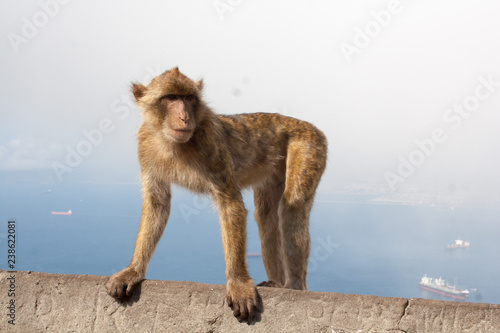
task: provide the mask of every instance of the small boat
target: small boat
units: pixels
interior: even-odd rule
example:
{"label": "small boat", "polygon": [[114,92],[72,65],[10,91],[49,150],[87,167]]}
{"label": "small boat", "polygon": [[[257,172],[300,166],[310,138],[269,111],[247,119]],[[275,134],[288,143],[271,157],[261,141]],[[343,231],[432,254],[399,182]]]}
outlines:
{"label": "small boat", "polygon": [[447,249],[455,249],[464,248],[468,248],[470,247],[470,243],[468,241],[460,240],[462,239],[457,239],[456,241],[455,239],[455,244],[449,245],[448,244]]}
{"label": "small boat", "polygon": [[262,256],[262,254],[260,253],[248,253],[247,256],[252,257]]}
{"label": "small boat", "polygon": [[54,215],[72,215],[72,211],[70,210],[66,211],[68,212],[60,212],[52,211],[51,214]]}

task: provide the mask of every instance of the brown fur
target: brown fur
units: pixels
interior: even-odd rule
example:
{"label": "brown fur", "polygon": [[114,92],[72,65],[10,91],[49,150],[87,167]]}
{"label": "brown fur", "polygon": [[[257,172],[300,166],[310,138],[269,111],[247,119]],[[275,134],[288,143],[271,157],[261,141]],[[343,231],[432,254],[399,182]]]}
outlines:
{"label": "brown fur", "polygon": [[145,276],[148,264],[166,225],[170,213],[171,183],[181,185],[199,193],[207,193],[212,195],[219,210],[226,265],[227,289],[227,302],[233,309],[235,316],[249,321],[262,310],[260,297],[248,272],[246,260],[246,224],[247,212],[242,201],[241,188],[253,187],[256,207],[255,216],[258,223],[264,263],[269,280],[261,285],[299,289],[307,289],[306,279],[308,258],[310,253],[309,216],[316,189],[326,165],[327,143],[324,134],[310,123],[277,114],[257,113],[228,116],[215,114],[202,100],[202,81],[194,82],[174,68],[153,79],[147,87],[133,84],[133,93],[139,106],[143,112],[144,123],[138,133],[140,161],[144,195],[143,211],[133,259],[126,269],[112,276],[107,284],[108,294],[118,298],[129,296],[134,288]]}

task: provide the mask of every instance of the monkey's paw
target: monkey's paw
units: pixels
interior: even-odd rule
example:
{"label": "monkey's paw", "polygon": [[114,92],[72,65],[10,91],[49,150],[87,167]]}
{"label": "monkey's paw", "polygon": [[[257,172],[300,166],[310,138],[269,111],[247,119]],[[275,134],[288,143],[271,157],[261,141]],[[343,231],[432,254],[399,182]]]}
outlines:
{"label": "monkey's paw", "polygon": [[268,287],[279,288],[283,288],[283,286],[278,283],[271,280],[267,281],[264,281],[258,284],[257,285],[257,286]]}
{"label": "monkey's paw", "polygon": [[246,282],[232,281],[228,281],[227,285],[226,300],[229,306],[233,311],[234,316],[238,318],[241,321],[246,321],[250,323],[262,312],[263,308],[262,300],[256,288],[253,284],[253,280],[251,279]]}
{"label": "monkey's paw", "polygon": [[123,270],[113,275],[109,280],[106,285],[107,291],[109,295],[115,298],[121,299],[130,297],[134,288],[145,278],[141,275],[132,268],[128,267]]}

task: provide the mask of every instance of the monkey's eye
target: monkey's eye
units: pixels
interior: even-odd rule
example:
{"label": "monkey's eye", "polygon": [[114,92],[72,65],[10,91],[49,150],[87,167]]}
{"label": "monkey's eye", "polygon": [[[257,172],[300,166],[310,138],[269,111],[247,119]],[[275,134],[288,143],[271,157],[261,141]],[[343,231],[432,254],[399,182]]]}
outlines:
{"label": "monkey's eye", "polygon": [[166,96],[162,97],[169,101],[174,101],[179,99],[179,96],[177,95],[171,94],[167,94],[169,95],[164,95]]}
{"label": "monkey's eye", "polygon": [[193,95],[186,95],[185,97],[184,95],[184,100],[189,101],[193,101],[195,98],[195,96]]}

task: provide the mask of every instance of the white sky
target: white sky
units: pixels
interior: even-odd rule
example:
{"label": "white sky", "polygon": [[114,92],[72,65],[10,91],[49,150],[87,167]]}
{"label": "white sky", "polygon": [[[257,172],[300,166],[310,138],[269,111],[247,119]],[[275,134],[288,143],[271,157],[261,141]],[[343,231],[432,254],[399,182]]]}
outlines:
{"label": "white sky", "polygon": [[[373,1],[236,1],[84,1],[40,0],[40,1],[0,1],[0,171],[51,169],[52,162],[66,163],[67,147],[75,149],[86,139],[82,131],[91,131],[107,118],[112,132],[103,135],[71,172],[64,174],[64,181],[138,181],[135,133],[140,123],[139,111],[126,103],[131,81],[141,81],[175,66],[192,78],[205,78],[205,98],[218,113],[279,112],[312,122],[326,133],[330,143],[329,165],[322,187],[327,190],[351,183],[386,184],[385,173],[399,175],[400,158],[418,157],[416,141],[428,140],[438,127],[446,136],[410,175],[404,175],[404,186],[452,185],[469,189],[496,189],[500,184],[500,1],[472,1]],[[472,110],[459,118],[446,110],[466,101]],[[342,50],[348,44],[358,49],[348,60]],[[492,87],[479,87],[482,78],[493,82]],[[372,36],[361,38],[358,31],[367,29]]]}

